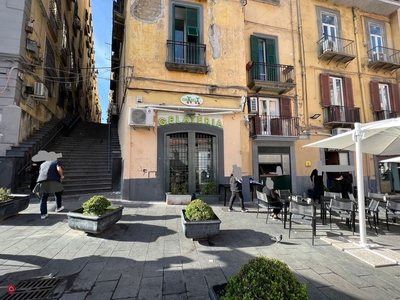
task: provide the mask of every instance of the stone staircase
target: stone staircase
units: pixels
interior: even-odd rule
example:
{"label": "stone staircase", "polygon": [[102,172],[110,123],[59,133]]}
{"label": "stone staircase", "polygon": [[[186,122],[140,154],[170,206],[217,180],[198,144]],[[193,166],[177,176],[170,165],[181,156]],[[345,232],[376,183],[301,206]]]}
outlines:
{"label": "stone staircase", "polygon": [[89,122],[81,122],[72,132],[68,137],[61,137],[51,150],[57,153],[62,153],[63,157],[60,160],[63,165],[65,178],[63,182],[65,195],[77,195],[85,193],[91,193],[112,191],[112,180],[110,160],[111,152],[109,149],[109,125]]}

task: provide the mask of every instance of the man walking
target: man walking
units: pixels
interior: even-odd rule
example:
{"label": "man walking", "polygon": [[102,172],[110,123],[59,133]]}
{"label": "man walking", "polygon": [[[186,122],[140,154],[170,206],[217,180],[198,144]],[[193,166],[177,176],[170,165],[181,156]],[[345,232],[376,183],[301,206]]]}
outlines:
{"label": "man walking", "polygon": [[242,212],[246,212],[248,211],[244,206],[242,190],[242,178],[235,178],[233,172],[230,177],[230,183],[231,197],[229,203],[229,207],[228,211],[234,211],[233,206],[233,204],[237,196],[239,198],[241,209]]}

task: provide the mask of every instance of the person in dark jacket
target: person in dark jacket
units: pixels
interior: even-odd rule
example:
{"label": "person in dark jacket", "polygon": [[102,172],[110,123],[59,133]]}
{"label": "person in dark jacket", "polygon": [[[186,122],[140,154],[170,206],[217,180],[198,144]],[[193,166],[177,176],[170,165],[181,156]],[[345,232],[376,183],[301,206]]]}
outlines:
{"label": "person in dark jacket", "polygon": [[310,180],[311,180],[314,192],[313,199],[314,201],[319,200],[320,200],[320,196],[324,195],[323,172],[322,175],[318,175],[318,170],[316,169],[314,169],[311,174],[310,176]]}
{"label": "person in dark jacket", "polygon": [[38,160],[43,157],[47,160],[40,165],[39,175],[37,181],[38,182],[35,187],[34,192],[39,194],[39,196],[41,195],[40,205],[41,219],[45,219],[48,215],[47,210],[47,201],[50,193],[54,193],[55,196],[56,206],[55,212],[59,212],[63,210],[65,206],[62,206],[62,192],[64,189],[62,183],[61,183],[64,177],[63,169],[61,163],[57,160],[63,155],[52,152],[48,153],[46,151],[40,151],[37,155],[32,158],[33,161]]}
{"label": "person in dark jacket", "polygon": [[229,207],[228,211],[234,211],[233,206],[233,204],[237,196],[239,198],[241,209],[242,212],[246,212],[249,211],[245,208],[243,199],[242,186],[242,180],[243,179],[234,177],[234,174],[231,174],[230,179],[230,183],[231,197],[229,203]]}
{"label": "person in dark jacket", "polygon": [[274,190],[274,184],[273,180],[269,177],[267,177],[266,181],[266,185],[263,189],[263,191],[266,195],[268,199],[269,202],[270,200],[270,206],[274,207],[273,211],[272,216],[275,219],[280,219],[279,215],[283,207],[283,203],[281,201],[279,194],[277,190]]}
{"label": "person in dark jacket", "polygon": [[351,173],[349,172],[342,172],[341,175],[343,179],[341,181],[342,194],[342,198],[350,199],[349,198],[349,193],[353,193],[352,184],[353,186],[353,177]]}

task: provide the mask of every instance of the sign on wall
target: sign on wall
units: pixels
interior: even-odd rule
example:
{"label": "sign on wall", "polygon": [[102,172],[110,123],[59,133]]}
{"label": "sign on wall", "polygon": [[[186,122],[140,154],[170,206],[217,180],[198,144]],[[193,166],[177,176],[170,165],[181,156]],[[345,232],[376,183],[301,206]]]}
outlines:
{"label": "sign on wall", "polygon": [[196,95],[192,95],[188,94],[190,95],[185,95],[181,97],[181,103],[187,106],[199,106],[203,104],[203,100],[200,96]]}
{"label": "sign on wall", "polygon": [[157,116],[158,120],[158,126],[164,126],[180,124],[200,124],[218,127],[219,128],[223,128],[223,121],[221,115],[208,115],[210,116],[198,114],[192,115],[188,115],[182,112],[182,113],[176,112],[178,113],[169,112],[165,112],[159,111]]}

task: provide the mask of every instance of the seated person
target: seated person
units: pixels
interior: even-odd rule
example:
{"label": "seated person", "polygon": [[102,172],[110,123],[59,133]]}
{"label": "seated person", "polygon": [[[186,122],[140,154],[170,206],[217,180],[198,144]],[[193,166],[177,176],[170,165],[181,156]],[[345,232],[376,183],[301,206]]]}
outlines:
{"label": "seated person", "polygon": [[277,191],[273,189],[274,185],[274,183],[270,177],[267,177],[266,184],[266,185],[263,189],[263,191],[266,195],[269,201],[271,206],[274,207],[272,217],[275,219],[280,219],[279,214],[283,206],[279,196],[278,191]]}

